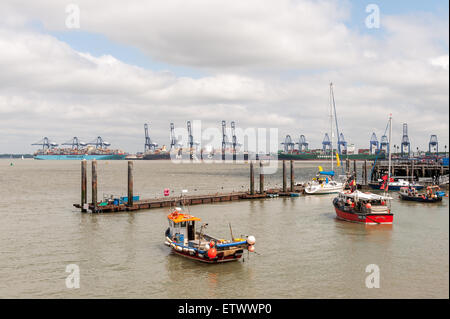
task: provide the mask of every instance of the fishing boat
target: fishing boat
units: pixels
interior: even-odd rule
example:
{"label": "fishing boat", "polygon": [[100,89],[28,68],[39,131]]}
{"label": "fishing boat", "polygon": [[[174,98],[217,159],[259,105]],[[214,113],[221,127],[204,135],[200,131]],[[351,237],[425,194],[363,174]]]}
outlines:
{"label": "fishing boat", "polygon": [[[390,207],[392,197],[387,196],[388,182],[382,185],[385,192],[384,196],[368,192],[361,192],[356,189],[352,191],[340,192],[338,196],[332,200],[336,212],[337,218],[347,221],[362,223],[368,225],[389,224],[393,224],[393,214]],[[385,180],[390,182],[391,160],[390,144],[392,133],[392,117],[390,114],[389,119],[389,142],[388,146],[389,164],[388,175]]]}
{"label": "fishing boat", "polygon": [[[178,207],[167,216],[169,225],[165,233],[165,245],[169,246],[174,253],[187,258],[207,263],[220,263],[239,260],[242,256],[245,250],[249,252],[254,252],[255,236],[246,236],[246,238],[234,238],[232,235],[232,240],[219,239],[203,233],[208,224],[201,225],[199,231],[196,230],[197,223],[202,219],[182,212],[181,208]],[[232,233],[230,224],[230,226],[231,235]]]}
{"label": "fishing boat", "polygon": [[327,194],[338,193],[343,191],[344,185],[343,183],[332,180],[332,178],[334,175],[334,171],[323,171],[319,166],[319,172],[315,178],[307,183],[305,189],[305,193],[310,194]]}
{"label": "fishing boat", "polygon": [[404,200],[429,203],[438,202],[442,201],[442,197],[445,196],[445,193],[440,191],[439,186],[428,186],[426,193],[421,193],[417,192],[417,189],[409,187],[401,187],[399,194],[400,199]]}
{"label": "fishing boat", "polygon": [[391,197],[369,193],[370,192],[364,193],[357,190],[353,192],[341,192],[337,197],[333,199],[333,204],[336,212],[337,218],[347,221],[361,223],[369,225],[384,224],[393,224],[393,213],[391,213],[390,204]]}

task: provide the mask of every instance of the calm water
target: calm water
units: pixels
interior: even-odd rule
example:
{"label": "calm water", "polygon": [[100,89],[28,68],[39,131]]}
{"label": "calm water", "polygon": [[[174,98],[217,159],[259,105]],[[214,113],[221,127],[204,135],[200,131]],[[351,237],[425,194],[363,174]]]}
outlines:
{"label": "calm water", "polygon": [[[82,214],[71,205],[80,200],[80,163],[71,161],[49,161],[13,160],[14,166],[9,166],[10,160],[0,160],[0,298],[90,298],[113,297],[136,298],[420,298],[449,298],[449,217],[448,198],[436,205],[393,201],[395,220],[392,226],[365,226],[336,220],[330,195],[272,199],[191,206],[191,212],[209,224],[208,233],[229,239],[228,221],[232,223],[234,235],[251,234],[256,237],[256,254],[245,255],[245,261],[218,265],[206,265],[171,254],[163,243],[167,209],[98,215]],[[188,189],[190,194],[248,189],[248,165],[207,165],[203,164],[179,165],[157,161],[136,161],[134,191],[145,198],[161,196],[164,188],[168,187],[178,194],[183,189]],[[98,161],[99,197],[105,194],[125,195],[126,191],[127,166],[125,161]],[[368,290],[365,285],[367,264],[377,264],[380,268],[381,288]],[[80,268],[80,289],[67,289],[65,283],[67,264],[77,264]],[[305,180],[314,174],[317,163],[300,163],[296,162],[296,180]],[[273,186],[281,184],[281,174],[266,177],[266,184]]]}

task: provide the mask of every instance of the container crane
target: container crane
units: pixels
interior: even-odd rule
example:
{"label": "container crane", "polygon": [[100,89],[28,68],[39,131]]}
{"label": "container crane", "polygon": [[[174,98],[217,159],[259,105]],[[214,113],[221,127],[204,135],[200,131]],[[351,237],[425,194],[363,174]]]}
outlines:
{"label": "container crane", "polygon": [[408,128],[407,123],[403,123],[403,134],[401,144],[401,156],[407,155],[409,158],[410,152],[410,143],[408,135]]}
{"label": "container crane", "polygon": [[329,150],[331,155],[332,151],[332,147],[330,139],[328,133],[325,133],[324,140],[323,138],[322,144],[323,146],[323,150],[325,153],[328,149]]}
{"label": "container crane", "polygon": [[[337,141],[338,149],[338,153],[341,154],[342,154],[344,150],[346,154],[347,152],[347,142],[345,140],[343,133],[340,133],[338,136],[338,143]],[[336,124],[337,126],[337,123]]]}
{"label": "container crane", "polygon": [[374,154],[378,151],[379,147],[379,143],[376,135],[375,132],[373,132],[370,141],[370,145],[369,150],[370,148],[370,154]]}
{"label": "container crane", "polygon": [[78,150],[82,147],[86,146],[87,144],[83,142],[80,141],[78,137],[73,137],[73,139],[64,143],[60,144],[63,145],[71,145],[73,150]]}
{"label": "container crane", "polygon": [[148,124],[144,124],[145,138],[145,146],[144,148],[145,152],[149,151],[154,152],[156,148],[159,145],[156,143],[152,142],[148,132]]}
{"label": "container crane", "polygon": [[304,152],[308,150],[308,146],[309,144],[306,140],[305,136],[304,135],[300,135],[299,142],[297,143],[299,147],[299,152]]}
{"label": "container crane", "polygon": [[231,123],[232,145],[233,153],[234,154],[236,154],[236,149],[242,145],[237,142],[237,138],[235,132],[235,123],[233,120]]}
{"label": "container crane", "polygon": [[433,135],[435,134],[431,135],[429,143],[429,153],[434,152],[437,154],[438,154],[438,142],[437,135]]}
{"label": "container crane", "polygon": [[295,144],[292,140],[292,139],[290,135],[286,135],[285,140],[283,143],[280,144],[284,145],[284,152],[287,153],[292,152],[294,150]]}
{"label": "container crane", "polygon": [[90,142],[85,145],[95,145],[96,148],[99,149],[105,148],[111,145],[110,143],[103,140],[101,136],[98,136],[97,139]]}
{"label": "container crane", "polygon": [[48,137],[45,137],[39,141],[36,142],[31,144],[32,145],[42,145],[42,149],[44,150],[54,148],[58,146],[58,144],[56,143],[51,142]]}
{"label": "container crane", "polygon": [[388,139],[386,135],[384,135],[381,137],[380,144],[380,150],[384,151],[387,154],[389,154],[389,143]]}

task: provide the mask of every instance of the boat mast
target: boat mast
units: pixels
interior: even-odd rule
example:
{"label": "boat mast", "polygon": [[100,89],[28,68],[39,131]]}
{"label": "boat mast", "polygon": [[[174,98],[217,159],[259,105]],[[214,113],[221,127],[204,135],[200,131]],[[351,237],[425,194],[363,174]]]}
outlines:
{"label": "boat mast", "polygon": [[389,157],[388,166],[388,174],[387,187],[389,187],[389,184],[391,176],[391,149],[390,151],[391,145],[392,127],[392,114],[390,114],[389,117],[389,135],[388,152],[388,159]]}
{"label": "boat mast", "polygon": [[333,162],[333,123],[333,115],[332,100],[333,95],[332,82],[330,84],[330,115],[331,137],[331,171],[335,170],[334,169]]}

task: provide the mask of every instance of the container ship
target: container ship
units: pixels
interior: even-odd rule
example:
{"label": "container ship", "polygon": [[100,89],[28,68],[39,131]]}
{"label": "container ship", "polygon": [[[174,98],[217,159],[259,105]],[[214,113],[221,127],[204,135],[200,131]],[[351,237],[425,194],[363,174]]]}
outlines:
{"label": "container ship", "polygon": [[[281,160],[330,160],[332,155],[322,152],[303,152],[295,151],[287,152],[280,150],[278,153],[278,159]],[[340,159],[359,160],[373,160],[377,159],[380,160],[385,159],[386,156],[384,152],[380,152],[375,154],[372,154],[365,152],[354,154],[344,154],[346,153],[340,155]],[[336,158],[336,156],[333,157]]]}
{"label": "container ship", "polygon": [[128,154],[121,150],[117,150],[109,149],[110,143],[106,142],[99,136],[95,141],[88,143],[80,142],[78,138],[74,137],[71,141],[60,144],[63,145],[69,145],[72,147],[58,147],[58,144],[50,142],[50,140],[45,136],[41,141],[31,144],[34,145],[40,145],[43,147],[34,153],[33,158],[37,160],[95,160],[120,160],[125,159]]}

